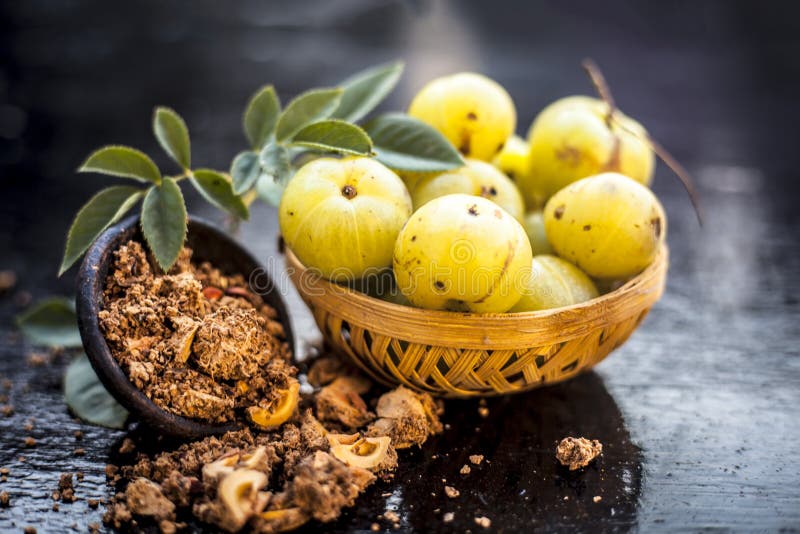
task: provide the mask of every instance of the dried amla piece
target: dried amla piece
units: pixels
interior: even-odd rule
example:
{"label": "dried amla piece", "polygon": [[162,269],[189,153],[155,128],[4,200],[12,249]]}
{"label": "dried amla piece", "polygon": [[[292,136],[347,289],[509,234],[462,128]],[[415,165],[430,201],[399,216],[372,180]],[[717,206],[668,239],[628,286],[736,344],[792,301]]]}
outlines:
{"label": "dried amla piece", "polygon": [[170,341],[171,348],[173,352],[173,359],[179,363],[185,363],[190,357],[192,350],[192,345],[197,331],[201,323],[193,318],[185,316],[179,316],[171,319],[176,328],[175,332]]}
{"label": "dried amla piece", "polygon": [[367,407],[360,395],[366,393],[371,386],[370,382],[362,377],[352,376],[341,376],[320,390],[316,398],[317,415],[320,420],[338,422],[350,428],[359,428],[374,419],[374,414],[368,411]]}
{"label": "dried amla piece", "polygon": [[268,482],[267,475],[259,471],[249,469],[237,469],[220,480],[217,490],[217,501],[219,505],[216,510],[217,516],[213,518],[215,523],[221,528],[229,532],[235,532],[239,530],[254,516],[264,509],[269,499],[269,494],[260,491]]}
{"label": "dried amla piece", "polygon": [[272,510],[261,512],[253,522],[254,531],[263,534],[286,532],[294,530],[298,528],[310,520],[310,516],[298,507],[293,507],[289,508]]}
{"label": "dried amla piece", "polygon": [[368,427],[366,434],[370,436],[389,436],[395,449],[407,448],[413,445],[420,445],[426,441],[428,436],[442,431],[442,426],[439,420],[435,403],[429,395],[415,393],[402,385],[395,389],[382,395],[379,400],[376,411],[379,418]]}
{"label": "dried amla piece", "polygon": [[211,463],[205,464],[202,468],[202,477],[204,482],[208,485],[213,485],[218,483],[223,478],[234,471],[235,466],[238,464],[240,457],[239,451],[231,451]]}
{"label": "dried amla piece", "polygon": [[290,378],[288,383],[288,387],[279,391],[280,397],[267,406],[252,406],[247,409],[247,415],[251,422],[261,429],[273,429],[279,426],[289,419],[294,413],[297,407],[299,399],[299,392],[300,386],[296,379]]}
{"label": "dried amla piece", "polygon": [[363,468],[374,472],[394,469],[397,464],[397,453],[391,445],[391,440],[388,436],[374,437],[363,437],[358,433],[350,435],[344,434],[329,434],[330,451],[333,456],[349,466]]}

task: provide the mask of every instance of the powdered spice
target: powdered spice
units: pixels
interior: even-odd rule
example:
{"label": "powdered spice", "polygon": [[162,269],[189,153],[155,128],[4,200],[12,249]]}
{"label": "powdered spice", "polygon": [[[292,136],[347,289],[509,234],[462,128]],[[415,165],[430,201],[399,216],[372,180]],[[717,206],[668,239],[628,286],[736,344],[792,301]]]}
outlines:
{"label": "powdered spice", "polygon": [[169,273],[161,274],[146,255],[140,243],[131,240],[116,251],[104,292],[105,306],[99,315],[100,325],[113,355],[134,385],[162,409],[181,416],[216,423],[244,420],[243,413],[247,407],[273,402],[277,391],[286,389],[295,371],[289,364],[289,351],[275,310],[263,302],[260,296],[250,291],[241,275],[226,275],[207,263],[195,264],[191,262],[192,250],[184,248],[178,261]]}

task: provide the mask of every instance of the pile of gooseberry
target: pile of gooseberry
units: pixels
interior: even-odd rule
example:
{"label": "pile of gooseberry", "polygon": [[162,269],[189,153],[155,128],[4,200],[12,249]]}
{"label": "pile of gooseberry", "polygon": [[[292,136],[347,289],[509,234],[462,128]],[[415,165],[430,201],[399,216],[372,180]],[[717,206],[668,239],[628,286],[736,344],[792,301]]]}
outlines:
{"label": "pile of gooseberry", "polygon": [[369,157],[321,158],[306,163],[288,183],[279,207],[279,225],[286,244],[306,267],[335,282],[350,285],[371,295],[398,304],[428,309],[483,313],[526,312],[570,306],[599,296],[598,288],[610,289],[642,272],[654,260],[666,237],[667,219],[659,201],[649,188],[655,165],[654,146],[641,124],[621,113],[609,98],[567,97],[548,105],[533,121],[526,139],[516,136],[516,108],[507,91],[496,82],[476,73],[462,73],[431,80],[413,99],[407,113],[435,128],[464,155],[465,166],[441,173],[395,172]]}

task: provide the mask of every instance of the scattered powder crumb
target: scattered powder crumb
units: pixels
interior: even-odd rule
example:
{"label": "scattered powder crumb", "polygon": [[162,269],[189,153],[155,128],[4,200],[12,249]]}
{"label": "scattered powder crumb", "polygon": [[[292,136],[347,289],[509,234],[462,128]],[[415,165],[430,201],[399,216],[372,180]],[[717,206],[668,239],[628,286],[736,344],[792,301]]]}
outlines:
{"label": "scattered powder crumb", "polygon": [[480,416],[480,417],[484,418],[488,417],[490,413],[488,408],[484,406],[482,406],[478,408],[478,412]]}
{"label": "scattered powder crumb", "polygon": [[0,493],[0,507],[5,508],[9,507],[10,505],[10,496],[8,492],[7,491],[3,491],[1,492]]}
{"label": "scattered powder crumb", "polygon": [[487,529],[491,527],[491,520],[487,517],[483,516],[479,516],[474,518],[475,523],[479,526],[483,528]]}
{"label": "scattered powder crumb", "polygon": [[4,468],[0,468],[0,475],[6,476],[10,474],[10,469],[6,467],[2,467]]}
{"label": "scattered powder crumb", "polygon": [[448,512],[443,515],[443,522],[448,523],[453,521],[454,519],[454,513],[452,512]]}
{"label": "scattered powder crumb", "polygon": [[564,496],[563,500],[566,501],[570,500],[569,499],[569,496]]}
{"label": "scattered powder crumb", "polygon": [[37,352],[34,352],[27,355],[26,360],[27,364],[31,367],[41,367],[47,365],[50,361],[49,357],[45,354]]}
{"label": "scattered powder crumb", "polygon": [[119,449],[119,453],[124,455],[125,454],[129,454],[134,452],[136,448],[134,441],[126,436],[123,441]]}
{"label": "scattered powder crumb", "polygon": [[593,502],[596,503],[600,502],[602,499],[602,497],[598,495],[593,497]]}
{"label": "scattered powder crumb", "polygon": [[398,523],[400,522],[400,518],[398,514],[394,511],[391,510],[387,511],[383,514],[385,519],[393,523]]}
{"label": "scattered powder crumb", "polygon": [[73,434],[76,440],[82,440],[84,435],[82,431],[80,430],[76,430]]}
{"label": "scattered powder crumb", "polygon": [[31,526],[28,526],[24,528],[23,533],[26,534],[36,534],[37,532],[36,528]]}
{"label": "scattered powder crumb", "polygon": [[0,294],[3,294],[13,289],[16,285],[17,281],[17,277],[15,272],[11,270],[0,270]]}
{"label": "scattered powder crumb", "polygon": [[380,529],[380,525],[377,523],[372,523],[370,529],[374,532],[378,532]]}
{"label": "scattered powder crumb", "polygon": [[79,481],[83,481],[84,477],[84,473],[82,472],[76,472],[76,479]]}
{"label": "scattered powder crumb", "polygon": [[460,474],[465,475],[466,475],[470,474],[471,470],[471,469],[468,465],[464,464],[460,471]]}
{"label": "scattered powder crumb", "polygon": [[84,456],[85,454],[85,449],[83,448],[76,448],[73,452],[74,455],[77,456]]}
{"label": "scattered powder crumb", "polygon": [[23,427],[24,430],[28,432],[30,432],[33,430],[34,426],[34,424],[33,420],[28,420]]}
{"label": "scattered powder crumb", "polygon": [[470,462],[475,465],[480,465],[484,459],[484,455],[470,455],[469,458]]}
{"label": "scattered powder crumb", "polygon": [[1,413],[6,417],[10,417],[14,414],[15,408],[11,405],[3,405],[5,406],[0,407],[0,413]]}
{"label": "scattered powder crumb", "polygon": [[[74,493],[73,480],[73,473],[63,473],[60,477],[58,487],[59,491],[53,493],[53,498],[54,500],[66,503],[70,503],[76,500]],[[61,498],[56,498],[57,494]]]}
{"label": "scattered powder crumb", "polygon": [[455,498],[459,497],[460,493],[460,491],[455,488],[451,486],[444,486],[444,491],[447,497],[450,498]]}
{"label": "scattered powder crumb", "polygon": [[597,440],[590,440],[583,438],[565,437],[558,445],[556,449],[556,457],[562,466],[568,466],[570,470],[576,470],[585,467],[601,454],[602,450],[602,444]]}
{"label": "scattered powder crumb", "polygon": [[51,507],[52,511],[57,512],[60,510],[60,506],[58,502],[54,502]]}
{"label": "scattered powder crumb", "polygon": [[29,436],[27,436],[24,440],[24,445],[26,448],[30,448],[35,447],[37,442],[36,441],[33,437]]}

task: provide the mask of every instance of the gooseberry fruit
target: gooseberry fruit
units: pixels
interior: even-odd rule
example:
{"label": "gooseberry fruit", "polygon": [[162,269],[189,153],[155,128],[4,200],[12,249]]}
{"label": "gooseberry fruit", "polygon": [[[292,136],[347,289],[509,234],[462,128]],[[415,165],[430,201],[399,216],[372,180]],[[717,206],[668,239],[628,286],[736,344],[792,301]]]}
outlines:
{"label": "gooseberry fruit", "polygon": [[420,179],[411,193],[412,201],[415,210],[433,199],[450,194],[458,193],[479,196],[489,199],[502,207],[518,220],[522,220],[524,213],[524,204],[521,194],[514,184],[506,175],[490,164],[479,160],[468,159],[466,165],[458,169]]}
{"label": "gooseberry fruit", "polygon": [[372,269],[378,269],[390,266],[394,244],[401,228],[411,214],[411,200],[404,184],[396,174],[372,158],[320,158],[301,167],[286,186],[279,207],[279,224],[284,240],[302,263],[319,271],[323,277],[336,281],[345,281],[359,278]]}
{"label": "gooseberry fruit", "polygon": [[592,277],[606,279],[628,278],[639,273],[652,262],[665,238],[667,227],[667,220],[662,206],[650,189],[627,177],[617,173],[604,173],[574,182],[554,195],[547,203],[544,210],[545,228],[548,240],[559,256],[575,264]]}
{"label": "gooseberry fruit", "polygon": [[613,120],[608,119],[611,108],[604,100],[583,96],[573,96],[558,100],[547,107],[536,117],[528,133],[529,153],[527,171],[518,181],[529,207],[539,206],[559,190],[579,179],[608,171],[619,172],[645,185],[650,184],[655,164],[655,157],[647,138],[647,132],[639,123],[623,114],[618,110],[613,110]]}
{"label": "gooseberry fruit", "polygon": [[530,269],[532,252],[523,228],[517,220],[499,206],[485,198],[462,194],[453,194],[434,199],[415,212],[401,231],[395,247],[393,265],[398,287],[414,306],[430,309],[464,311],[483,313],[506,311],[518,301],[524,289],[525,275]]}
{"label": "gooseberry fruit", "polygon": [[522,312],[543,310],[568,306],[593,299],[598,296],[598,291],[591,279],[583,272],[571,263],[552,255],[541,255],[533,257],[531,274],[527,288],[518,302],[511,308],[510,312]]}
{"label": "gooseberry fruit", "polygon": [[512,135],[506,141],[502,149],[496,156],[491,163],[514,181],[527,174],[529,147],[527,141],[516,135]]}
{"label": "gooseberry fruit", "polygon": [[440,132],[465,156],[489,161],[502,149],[507,138],[514,132],[516,125],[516,112],[512,99],[503,87],[496,82],[482,75],[473,73],[460,73],[438,78],[428,83],[413,99],[408,110],[408,114],[428,124]]}
{"label": "gooseberry fruit", "polygon": [[534,256],[545,254],[553,254],[554,251],[547,238],[545,230],[543,215],[541,211],[537,210],[526,214],[523,222],[523,226],[528,236]]}

